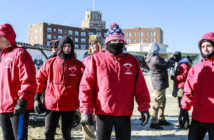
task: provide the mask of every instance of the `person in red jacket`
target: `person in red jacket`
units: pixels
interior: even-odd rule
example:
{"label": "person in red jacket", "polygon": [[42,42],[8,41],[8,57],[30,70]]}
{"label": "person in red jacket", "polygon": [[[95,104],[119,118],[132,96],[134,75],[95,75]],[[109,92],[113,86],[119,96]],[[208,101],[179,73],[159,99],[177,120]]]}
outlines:
{"label": "person in red jacket", "polygon": [[176,60],[177,64],[175,70],[174,76],[173,74],[171,77],[171,79],[174,80],[173,92],[173,96],[176,97],[178,97],[178,102],[180,110],[179,117],[178,116],[179,124],[179,128],[184,129],[188,129],[189,127],[189,116],[188,111],[185,110],[181,108],[181,104],[180,103],[182,98],[184,94],[184,86],[187,76],[192,64],[192,60],[188,57],[183,57],[182,59],[182,55],[181,52],[175,52],[177,53],[179,57],[178,56]]}
{"label": "person in red jacket", "polygon": [[35,94],[37,85],[36,82],[36,73],[34,65],[32,58],[28,52],[23,48],[16,46],[16,35],[13,28],[10,24],[7,23],[0,25],[0,49],[2,50],[0,54],[0,120],[2,131],[2,135],[4,140],[10,140],[27,139],[28,126],[29,118],[29,110],[33,108],[33,98]]}
{"label": "person in red jacket", "polygon": [[189,71],[186,82],[185,81],[184,91],[185,93],[181,101],[181,107],[186,110],[190,110],[193,105],[192,119],[189,131],[189,134],[188,139],[191,140],[203,140],[204,136],[208,131],[209,138],[210,140],[214,140],[214,95],[213,90],[214,92],[214,87],[212,82],[214,78],[214,33],[210,32],[205,34],[204,34],[202,38],[199,42],[199,47],[201,54],[202,58],[203,57],[202,61],[194,65]]}
{"label": "person in red jacket", "polygon": [[[83,62],[86,67],[87,65],[87,60],[91,58],[89,56],[90,56],[99,52],[102,50],[104,42],[104,39],[100,36],[96,35],[92,35],[89,37],[89,41],[90,45],[88,52],[83,56],[87,56],[83,59],[82,63]],[[84,124],[83,122],[82,126],[82,130],[84,138],[84,140],[95,140],[96,138],[94,132],[94,124]],[[95,121],[95,116],[93,113],[93,117]],[[88,54],[88,57],[87,55]]]}
{"label": "person in red jacket", "polygon": [[36,77],[38,85],[37,91],[36,95],[34,99],[34,108],[35,112],[40,113],[42,109],[42,104],[40,98],[41,98],[41,94],[45,89],[45,107],[47,110],[45,120],[45,134],[46,140],[53,140],[57,125],[61,116],[62,130],[63,138],[66,140],[71,140],[71,126],[74,116],[75,110],[79,108],[79,102],[78,98],[79,90],[79,85],[84,69],[83,63],[76,59],[74,51],[74,46],[73,42],[69,36],[64,36],[60,41],[58,46],[59,52],[57,56],[47,60],[42,66],[38,72]]}
{"label": "person in red jacket", "polygon": [[93,123],[92,115],[95,109],[97,127],[96,132],[96,140],[110,140],[113,126],[114,126],[117,140],[130,140],[131,134],[131,126],[130,117],[132,116],[134,105],[134,97],[139,106],[138,109],[141,113],[142,119],[142,125],[145,125],[148,121],[150,116],[148,111],[150,107],[150,97],[144,77],[142,72],[140,68],[138,60],[133,56],[127,53],[123,53],[124,44],[125,42],[123,33],[118,24],[112,23],[108,32],[105,41],[106,49],[89,57],[86,63],[87,64],[80,84],[80,91],[79,95],[80,105],[80,110],[82,114],[81,119],[82,124],[88,124]]}

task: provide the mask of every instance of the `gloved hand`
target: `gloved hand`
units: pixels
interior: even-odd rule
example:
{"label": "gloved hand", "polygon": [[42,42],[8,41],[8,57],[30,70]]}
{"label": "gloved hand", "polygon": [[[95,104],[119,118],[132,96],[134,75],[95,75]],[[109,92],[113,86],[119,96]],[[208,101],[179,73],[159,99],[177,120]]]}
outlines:
{"label": "gloved hand", "polygon": [[183,109],[181,109],[181,112],[180,112],[178,120],[179,120],[179,124],[180,128],[184,128],[185,129],[189,128],[189,118],[188,111]]}
{"label": "gloved hand", "polygon": [[41,96],[42,94],[37,92],[34,98],[34,111],[39,114],[45,111],[45,107],[44,106],[41,102]]}
{"label": "gloved hand", "polygon": [[172,75],[170,76],[171,80],[174,80],[174,76]]}
{"label": "gloved hand", "polygon": [[150,115],[148,111],[144,111],[142,112],[141,113],[142,121],[141,125],[143,126],[147,124],[150,118]]}
{"label": "gloved hand", "polygon": [[24,113],[25,111],[26,106],[27,108],[27,101],[22,99],[19,99],[17,104],[14,109],[14,115],[18,115]]}
{"label": "gloved hand", "polygon": [[94,123],[93,119],[92,114],[81,114],[81,124],[84,125],[94,125]]}
{"label": "gloved hand", "polygon": [[175,57],[175,61],[177,62],[181,60],[181,52],[177,51],[171,55]]}

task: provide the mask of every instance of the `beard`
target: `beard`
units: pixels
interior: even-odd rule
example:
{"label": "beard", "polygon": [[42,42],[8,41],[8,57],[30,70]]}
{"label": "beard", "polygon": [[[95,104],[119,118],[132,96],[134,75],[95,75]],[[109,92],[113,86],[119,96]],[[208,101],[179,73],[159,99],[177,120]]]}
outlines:
{"label": "beard", "polygon": [[112,53],[112,54],[117,55],[122,53],[123,51],[124,43],[111,43],[107,44],[107,45],[106,49]]}
{"label": "beard", "polygon": [[202,57],[206,59],[208,58],[212,58],[210,57],[214,56],[214,51],[209,54],[204,54],[201,52]]}

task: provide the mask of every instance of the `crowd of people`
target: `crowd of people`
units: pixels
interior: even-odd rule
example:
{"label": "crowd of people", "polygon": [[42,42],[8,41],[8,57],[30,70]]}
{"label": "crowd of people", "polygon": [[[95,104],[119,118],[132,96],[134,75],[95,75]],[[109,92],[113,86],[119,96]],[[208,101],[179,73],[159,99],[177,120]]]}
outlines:
{"label": "crowd of people", "polygon": [[[88,52],[84,54],[84,59],[82,62],[76,59],[75,49],[73,41],[69,36],[65,36],[60,40],[55,40],[51,41],[50,46],[53,54],[47,61],[42,64],[37,73],[31,56],[24,48],[16,45],[16,35],[12,26],[8,23],[0,25],[0,111],[0,120],[2,131],[2,136],[4,140],[27,140],[30,111],[33,107],[36,113],[46,112],[45,119],[45,130],[44,132],[46,140],[54,140],[54,135],[60,119],[61,119],[61,128],[63,139],[67,140],[71,140],[71,128],[74,117],[75,110],[79,109],[81,113],[81,118],[82,130],[85,140],[110,140],[113,126],[117,140],[131,140],[131,117],[133,112],[135,100],[138,105],[138,110],[141,115],[141,123],[142,127],[147,124],[150,119],[150,94],[138,61],[135,57],[125,51],[125,38],[122,30],[117,23],[112,23],[109,28],[105,39],[96,35],[91,35],[89,39],[90,46]],[[178,117],[179,125],[181,129],[189,129],[188,140],[202,140],[207,132],[210,140],[214,138],[214,95],[212,92],[214,89],[211,82],[214,77],[214,33],[210,32],[203,35],[198,45],[202,57],[202,61],[193,66],[190,57],[182,56],[182,53],[177,51],[168,59],[162,58],[159,53],[161,47],[156,43],[151,43],[148,54],[144,57],[150,73],[153,89],[155,93],[155,98],[151,111],[151,118],[150,129],[162,130],[164,125],[172,125],[165,118],[164,112],[166,104],[166,90],[169,86],[168,77],[168,69],[174,67],[175,71],[171,78],[174,82],[173,91],[172,95],[178,98],[178,102],[180,110]],[[193,107],[192,118],[190,123],[188,111]]]}

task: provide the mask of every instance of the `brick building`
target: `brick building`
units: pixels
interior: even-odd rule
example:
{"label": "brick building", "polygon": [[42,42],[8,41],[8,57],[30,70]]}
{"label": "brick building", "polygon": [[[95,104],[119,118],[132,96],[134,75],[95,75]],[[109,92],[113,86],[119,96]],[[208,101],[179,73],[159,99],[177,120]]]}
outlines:
{"label": "brick building", "polygon": [[[76,27],[61,25],[49,23],[42,22],[37,24],[30,25],[28,28],[28,43],[35,45],[35,44],[48,45],[49,46],[51,40],[57,39],[61,39],[63,36],[68,35],[73,39],[75,46],[76,49],[85,50],[87,50],[89,46],[89,36],[93,34],[101,36],[105,39],[107,31],[106,26],[106,22],[102,20],[102,13],[99,11],[89,11],[87,10],[85,14],[85,19],[83,20],[81,24],[81,29],[80,27]],[[155,42],[159,44],[163,44],[163,32],[161,28],[160,27],[154,28],[142,28],[138,27],[138,28],[123,29],[123,31],[125,35],[125,39],[127,44],[148,43],[150,43]]]}
{"label": "brick building", "polygon": [[155,42],[159,44],[163,44],[163,32],[161,28],[160,27],[154,28],[141,28],[139,27],[137,28],[123,29],[123,31],[125,35],[126,43],[128,44],[145,43],[150,43]]}

